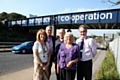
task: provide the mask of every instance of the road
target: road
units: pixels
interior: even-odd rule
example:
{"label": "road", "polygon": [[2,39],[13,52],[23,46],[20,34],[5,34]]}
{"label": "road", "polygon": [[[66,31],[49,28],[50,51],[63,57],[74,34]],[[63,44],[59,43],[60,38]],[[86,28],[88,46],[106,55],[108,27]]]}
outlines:
{"label": "road", "polygon": [[33,58],[32,53],[30,54],[31,53],[27,54],[14,54],[11,52],[0,52],[0,76],[6,74],[17,71],[32,67],[33,67]]}
{"label": "road", "polygon": [[[32,79],[33,71],[33,59],[32,54],[14,54],[10,52],[0,52],[0,80],[30,80]],[[97,72],[98,72],[100,65],[104,59],[106,54],[106,51],[104,50],[98,50],[98,52],[94,59],[93,60],[93,71],[92,76],[93,74],[93,79],[91,80],[95,80]],[[52,74],[50,80],[55,80],[55,78],[54,65],[52,68]]]}

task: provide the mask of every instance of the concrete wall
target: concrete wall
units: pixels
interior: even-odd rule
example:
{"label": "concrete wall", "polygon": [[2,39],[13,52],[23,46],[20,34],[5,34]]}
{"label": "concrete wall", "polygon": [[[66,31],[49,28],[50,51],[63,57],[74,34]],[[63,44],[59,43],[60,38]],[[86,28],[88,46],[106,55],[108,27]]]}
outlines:
{"label": "concrete wall", "polygon": [[120,74],[120,36],[118,37],[111,42],[109,43],[109,47],[113,53],[115,59],[115,63],[116,63],[119,74]]}

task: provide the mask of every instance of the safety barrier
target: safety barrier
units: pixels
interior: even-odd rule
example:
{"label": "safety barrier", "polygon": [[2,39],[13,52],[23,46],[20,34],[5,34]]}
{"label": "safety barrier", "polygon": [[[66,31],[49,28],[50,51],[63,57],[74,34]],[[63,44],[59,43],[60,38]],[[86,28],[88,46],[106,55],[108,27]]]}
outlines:
{"label": "safety barrier", "polygon": [[8,51],[9,50],[10,51],[13,46],[23,43],[21,42],[0,42],[0,51]]}

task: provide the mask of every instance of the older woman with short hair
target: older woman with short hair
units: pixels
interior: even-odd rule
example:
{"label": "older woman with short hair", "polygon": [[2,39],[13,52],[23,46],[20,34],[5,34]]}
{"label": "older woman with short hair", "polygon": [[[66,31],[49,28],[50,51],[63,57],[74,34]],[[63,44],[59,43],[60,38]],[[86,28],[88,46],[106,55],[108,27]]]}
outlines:
{"label": "older woman with short hair", "polygon": [[57,59],[58,64],[57,62],[57,69],[58,67],[57,71],[60,75],[60,80],[74,80],[75,79],[76,67],[76,63],[80,60],[79,47],[77,44],[73,43],[73,34],[71,32],[67,32],[64,37],[64,43],[62,43],[58,52]]}

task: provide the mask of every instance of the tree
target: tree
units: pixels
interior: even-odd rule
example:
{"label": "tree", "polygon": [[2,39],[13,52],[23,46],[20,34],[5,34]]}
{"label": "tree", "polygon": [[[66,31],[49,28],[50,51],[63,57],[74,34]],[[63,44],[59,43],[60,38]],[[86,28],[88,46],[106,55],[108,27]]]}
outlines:
{"label": "tree", "polygon": [[97,36],[93,34],[92,33],[91,38],[95,39]]}
{"label": "tree", "polygon": [[6,19],[11,20],[24,19],[27,17],[21,14],[15,13],[11,13],[9,14],[5,12],[1,12],[3,13],[0,13],[0,21],[2,21]]}
{"label": "tree", "polygon": [[0,21],[5,20],[3,19],[7,19],[8,15],[6,12],[2,12],[0,15]]}
{"label": "tree", "polygon": [[27,17],[21,14],[15,13],[10,13],[8,17],[9,20],[14,20],[21,19],[25,19]]}
{"label": "tree", "polygon": [[119,0],[116,2],[115,2],[111,0],[102,0],[102,2],[106,3],[104,2],[108,2],[112,4],[112,6],[117,5],[119,5],[120,4],[120,0]]}
{"label": "tree", "polygon": [[117,33],[120,37],[120,32],[118,32]]}

